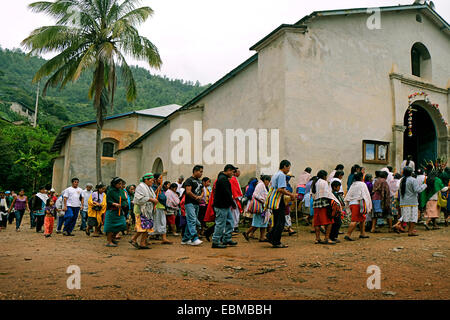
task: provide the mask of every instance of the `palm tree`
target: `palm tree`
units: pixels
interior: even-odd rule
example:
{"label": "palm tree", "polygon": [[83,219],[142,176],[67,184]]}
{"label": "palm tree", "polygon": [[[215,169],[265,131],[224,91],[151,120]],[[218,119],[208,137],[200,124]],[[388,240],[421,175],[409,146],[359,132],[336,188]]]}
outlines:
{"label": "palm tree", "polygon": [[93,99],[93,105],[96,112],[97,129],[96,142],[96,166],[97,182],[102,181],[101,168],[101,132],[108,105],[113,109],[117,80],[117,70],[121,71],[123,81],[126,88],[126,97],[129,102],[134,101],[137,95],[136,84],[131,70],[125,59],[125,55],[148,62],[149,66],[159,69],[162,63],[157,47],[148,39],[140,35],[136,27],[147,20],[154,13],[150,7],[139,7],[140,0],[57,0],[36,2],[28,5],[33,12],[44,13],[56,19],[56,26],[44,26],[33,31],[30,36],[22,41],[22,45],[30,50],[29,54],[43,54],[53,52],[58,53],[55,57],[47,61],[36,73],[33,82],[49,76],[43,89],[43,97],[49,87],[55,87],[59,85],[61,90],[70,81],[75,82],[85,70],[93,72],[92,82],[88,93],[89,99]]}

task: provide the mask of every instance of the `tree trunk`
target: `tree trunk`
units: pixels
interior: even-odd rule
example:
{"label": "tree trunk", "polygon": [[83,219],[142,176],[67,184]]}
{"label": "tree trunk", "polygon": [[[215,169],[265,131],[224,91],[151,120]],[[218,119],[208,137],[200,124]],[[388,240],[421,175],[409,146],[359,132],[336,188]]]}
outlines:
{"label": "tree trunk", "polygon": [[102,124],[101,114],[101,110],[97,110],[97,116],[96,137],[96,168],[97,184],[101,182],[103,182],[102,179],[101,161],[102,153],[102,142],[101,144],[102,136],[102,129],[101,122]]}
{"label": "tree trunk", "polygon": [[103,182],[102,179],[101,156],[102,158],[102,137],[103,115],[103,108],[101,104],[101,98],[102,92],[104,88],[104,64],[100,61],[94,73],[95,94],[94,99],[94,107],[96,111],[96,118],[97,124],[96,129],[96,169],[97,183]]}

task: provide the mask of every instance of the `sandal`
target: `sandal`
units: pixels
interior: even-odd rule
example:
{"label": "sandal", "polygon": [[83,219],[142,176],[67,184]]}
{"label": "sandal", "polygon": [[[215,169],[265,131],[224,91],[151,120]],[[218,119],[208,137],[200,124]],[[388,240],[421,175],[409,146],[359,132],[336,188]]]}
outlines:
{"label": "sandal", "polygon": [[170,241],[162,241],[161,244],[166,245],[171,245],[174,243]]}
{"label": "sandal", "polygon": [[270,240],[266,239],[261,240],[260,238],[259,242],[270,242],[268,241]]}
{"label": "sandal", "polygon": [[324,242],[320,239],[318,240],[317,241],[316,239],[315,244],[323,244]]}
{"label": "sandal", "polygon": [[110,243],[106,244],[106,247],[119,247],[117,245],[113,243],[114,244],[108,244]]}
{"label": "sandal", "polygon": [[138,248],[138,249],[142,250],[140,249],[151,249],[151,248],[147,246],[143,246],[139,245]]}
{"label": "sandal", "polygon": [[360,235],[359,238],[362,239],[366,239],[371,238],[369,236],[365,235]]}
{"label": "sandal", "polygon": [[112,240],[111,240],[113,244],[117,245],[119,242],[114,239]]}
{"label": "sandal", "polygon": [[249,242],[249,237],[247,233],[245,232],[242,233],[247,242]]}
{"label": "sandal", "polygon": [[136,248],[139,249],[139,244],[138,246],[137,242],[131,240],[128,242]]}
{"label": "sandal", "polygon": [[334,245],[337,243],[331,240],[326,240],[328,241],[323,241],[322,244],[330,245]]}
{"label": "sandal", "polygon": [[272,248],[288,248],[288,246],[284,244],[281,244],[277,245],[273,245]]}
{"label": "sandal", "polygon": [[297,231],[291,231],[293,232],[289,232],[289,236],[291,236],[297,233]]}
{"label": "sandal", "polygon": [[408,236],[420,236],[416,233],[411,233],[413,234],[408,234]]}
{"label": "sandal", "polygon": [[344,239],[348,241],[355,241],[355,240],[349,237],[350,236],[345,236]]}

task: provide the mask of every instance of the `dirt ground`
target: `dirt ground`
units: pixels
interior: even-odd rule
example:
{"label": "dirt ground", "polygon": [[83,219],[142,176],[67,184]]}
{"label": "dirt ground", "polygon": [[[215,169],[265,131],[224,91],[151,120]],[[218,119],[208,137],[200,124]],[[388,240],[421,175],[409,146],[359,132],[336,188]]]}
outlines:
{"label": "dirt ground", "polygon": [[[47,239],[30,228],[28,215],[22,226],[22,232],[16,233],[14,224],[0,232],[0,299],[55,299],[74,300],[97,299],[190,299],[198,300],[211,299],[368,299],[449,299],[450,289],[449,257],[450,253],[449,228],[426,232],[421,226],[417,228],[421,236],[413,237],[391,233],[370,234],[370,239],[364,239],[353,242],[343,242],[334,246],[313,244],[314,235],[309,233],[308,227],[301,226],[298,237],[284,234],[282,241],[290,246],[285,249],[272,249],[269,244],[253,240],[249,243],[240,235],[233,239],[239,242],[237,247],[213,250],[207,241],[199,247],[185,246],[180,245],[180,237],[169,237],[176,243],[168,246],[152,240],[151,250],[137,250],[128,243],[131,236],[124,236],[117,248],[105,248],[105,239],[88,237],[84,232],[76,231],[74,237],[66,237],[56,234]],[[66,283],[69,276],[66,272],[69,265],[78,265],[81,270],[81,290],[68,290]],[[369,290],[367,286],[367,267],[376,264],[381,270],[381,289]]]}

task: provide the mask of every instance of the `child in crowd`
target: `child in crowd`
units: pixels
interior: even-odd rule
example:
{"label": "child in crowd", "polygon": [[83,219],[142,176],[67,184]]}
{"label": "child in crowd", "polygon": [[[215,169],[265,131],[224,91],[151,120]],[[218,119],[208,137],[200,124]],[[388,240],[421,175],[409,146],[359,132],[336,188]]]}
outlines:
{"label": "child in crowd", "polygon": [[340,181],[334,180],[331,184],[332,192],[333,194],[339,202],[340,206],[332,200],[331,202],[332,206],[332,215],[334,220],[330,234],[330,239],[337,243],[341,242],[338,239],[340,228],[342,224],[343,209],[345,205],[343,197],[343,193],[340,192],[342,185]]}
{"label": "child in crowd", "polygon": [[52,236],[55,219],[57,212],[54,202],[52,198],[48,198],[46,202],[45,212],[44,225],[44,236],[47,238]]}
{"label": "child in crowd", "polygon": [[166,206],[167,218],[167,222],[174,236],[178,236],[179,235],[176,231],[176,215],[178,214],[180,202],[180,199],[176,191],[178,187],[177,183],[172,183],[169,188],[165,193],[167,200],[166,199],[167,208]]}

